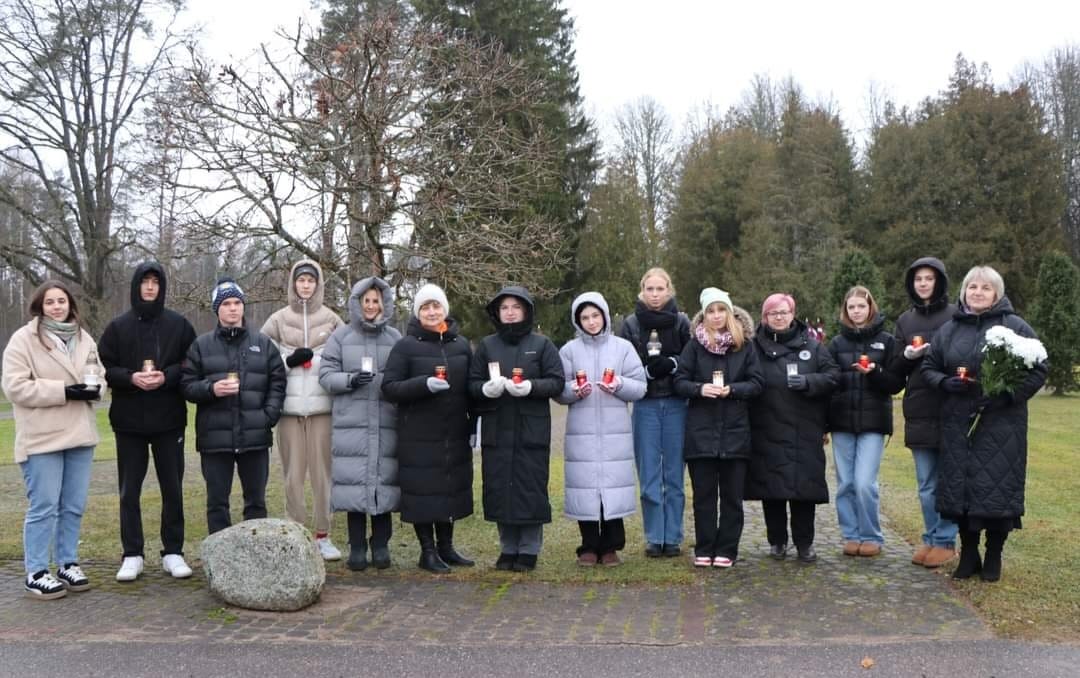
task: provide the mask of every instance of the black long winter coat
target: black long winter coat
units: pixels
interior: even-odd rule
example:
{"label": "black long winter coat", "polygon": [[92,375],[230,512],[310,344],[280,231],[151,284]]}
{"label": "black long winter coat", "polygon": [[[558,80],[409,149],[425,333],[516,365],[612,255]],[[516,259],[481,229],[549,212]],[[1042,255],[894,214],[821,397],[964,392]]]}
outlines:
{"label": "black long winter coat", "polygon": [[[827,430],[829,399],[840,377],[840,370],[825,347],[809,335],[804,324],[797,319],[792,327],[781,333],[774,332],[763,325],[758,325],[753,342],[765,383],[763,394],[751,403],[750,413],[753,454],[748,470],[745,499],[783,500],[828,503],[829,493],[826,477],[826,459],[823,440]],[[807,378],[808,390],[799,391],[787,387],[787,365],[798,364],[799,373]]]}
{"label": "black long winter coat", "polygon": [[[467,385],[472,356],[468,340],[459,335],[456,322],[447,318],[447,331],[440,333],[423,329],[416,317],[411,317],[406,334],[391,350],[383,375],[382,392],[386,399],[397,404],[397,433],[398,480],[401,488],[401,520],[411,523],[446,522],[470,516],[473,511],[472,483],[473,479],[472,452],[468,442],[471,434],[470,403]],[[427,388],[427,379],[433,376],[435,365],[446,365],[449,390],[433,393]]]}
{"label": "black long winter coat", "polygon": [[[942,432],[936,493],[936,507],[939,512],[952,517],[1013,518],[1023,515],[1027,457],[1028,401],[1044,384],[1047,373],[1046,363],[1033,367],[1013,393],[1011,405],[984,412],[971,440],[966,438],[981,390],[976,386],[964,394],[944,394],[941,419]],[[986,331],[995,325],[1004,325],[1023,337],[1036,337],[1032,328],[1014,312],[1008,299],[1004,298],[983,314],[975,315],[961,307],[950,322],[941,327],[921,369],[926,381],[936,388],[961,365],[968,366],[970,378],[978,380]]]}
{"label": "black long winter coat", "polygon": [[[940,414],[943,394],[937,389],[929,385],[919,368],[924,358],[909,360],[903,357],[903,347],[910,345],[914,336],[920,336],[931,345],[938,329],[953,317],[957,309],[956,305],[948,301],[948,280],[944,264],[936,258],[926,257],[916,260],[908,269],[905,280],[906,289],[913,305],[897,319],[894,335],[897,342],[897,354],[892,370],[906,379],[903,406],[905,426],[905,445],[910,448],[937,448],[940,440]],[[928,303],[924,303],[915,292],[913,284],[915,271],[928,266],[936,271],[936,280],[934,293]]]}
{"label": "black long winter coat", "polygon": [[[525,288],[511,286],[501,290],[488,305],[487,310],[497,332],[484,338],[475,351],[469,379],[469,390],[481,419],[483,505],[484,519],[505,524],[538,524],[551,522],[551,509],[548,494],[551,431],[550,398],[560,395],[564,386],[563,366],[557,348],[549,339],[531,331],[533,323],[533,302]],[[510,377],[515,366],[524,369],[523,379],[532,382],[529,396],[515,397],[506,392],[493,400],[483,394],[483,385],[489,379],[488,362],[498,362],[502,376]],[[522,300],[526,308],[526,320],[506,326],[499,321],[498,306],[504,296],[513,296]]]}
{"label": "black long winter coat", "polygon": [[[743,459],[751,457],[751,444],[749,411],[750,401],[759,396],[763,389],[764,379],[749,337],[740,350],[729,349],[724,355],[710,353],[694,336],[691,330],[691,339],[682,352],[674,380],[675,394],[689,399],[683,451],[684,459]],[[702,385],[711,382],[715,370],[723,370],[726,384],[732,388],[728,398],[706,398],[701,395]],[[691,328],[699,324],[696,317]]]}
{"label": "black long winter coat", "polygon": [[[286,375],[284,363],[276,346],[265,334],[242,327],[219,327],[196,338],[189,349],[182,371],[182,386],[185,398],[197,405],[196,420],[196,448],[201,453],[238,453],[271,448],[273,438],[272,429],[280,417],[286,389]],[[240,391],[238,395],[219,398],[212,393],[213,382],[224,379],[231,370],[239,373]]]}
{"label": "black long winter coat", "polygon": [[[187,408],[181,388],[181,365],[196,335],[192,325],[181,315],[164,307],[167,285],[166,271],[156,262],[144,262],[135,269],[131,283],[131,309],[113,319],[106,327],[98,345],[98,350],[112,394],[109,416],[114,431],[132,434],[148,435],[185,429],[187,422]],[[141,370],[146,359],[153,360],[156,368],[165,374],[165,382],[161,387],[147,392],[132,385],[132,374]],[[158,296],[153,302],[145,302],[141,299],[140,284],[146,273],[156,273],[160,284]]]}
{"label": "black long winter coat", "polygon": [[[828,343],[828,350],[841,371],[838,387],[832,394],[829,410],[829,425],[832,432],[862,433],[869,432],[892,434],[893,426],[891,395],[898,393],[904,386],[903,378],[887,367],[892,365],[898,350],[895,338],[883,330],[884,318],[880,313],[870,324],[860,329],[846,327]],[[860,355],[867,355],[870,362],[876,364],[875,371],[865,375],[851,367],[859,360]]]}

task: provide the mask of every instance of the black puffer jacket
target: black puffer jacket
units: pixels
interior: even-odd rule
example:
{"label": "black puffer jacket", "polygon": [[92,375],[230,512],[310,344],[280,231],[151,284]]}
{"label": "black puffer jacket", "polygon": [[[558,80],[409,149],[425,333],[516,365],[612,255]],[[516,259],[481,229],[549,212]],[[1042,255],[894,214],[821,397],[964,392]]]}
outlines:
{"label": "black puffer jacket", "polygon": [[[939,512],[954,517],[1009,518],[1023,515],[1026,472],[1028,417],[1027,401],[1037,393],[1046,380],[1047,368],[1045,363],[1034,366],[1014,392],[1011,405],[984,412],[971,440],[967,436],[981,391],[976,385],[965,394],[944,394],[941,421],[941,439],[936,496],[936,507]],[[1032,328],[1014,312],[1009,299],[1003,298],[987,311],[976,316],[961,307],[952,320],[939,329],[932,347],[921,368],[927,383],[936,388],[961,365],[968,366],[970,378],[978,380],[986,331],[995,325],[1004,325],[1023,337],[1036,337]]]}
{"label": "black puffer jacket", "polygon": [[[640,300],[636,301],[635,313],[626,317],[619,329],[619,336],[629,341],[634,347],[644,366],[648,364],[647,344],[652,330],[656,329],[662,345],[661,356],[672,357],[678,360],[681,353],[690,340],[690,321],[686,314],[678,310],[675,299],[670,299],[660,311],[652,311]],[[673,383],[674,373],[655,377],[647,372],[647,389],[646,398],[664,398],[676,396]]]}
{"label": "black puffer jacket", "polygon": [[[759,396],[765,383],[752,343],[752,324],[743,309],[735,309],[735,319],[743,323],[746,341],[740,350],[729,349],[724,355],[711,353],[693,335],[702,320],[702,314],[698,312],[691,324],[691,339],[682,352],[674,380],[675,394],[689,399],[683,455],[686,460],[709,458],[716,459],[750,458],[751,444],[749,409],[751,400]],[[702,385],[711,383],[715,370],[723,370],[726,384],[732,388],[728,398],[706,398],[701,395]]]}
{"label": "black puffer jacket", "polygon": [[[829,352],[841,371],[840,379],[830,401],[829,414],[830,431],[856,433],[870,432],[892,434],[893,426],[891,395],[898,393],[904,386],[902,377],[886,367],[892,365],[898,349],[895,338],[883,330],[884,318],[880,313],[871,323],[860,329],[843,326],[841,333],[832,339],[828,346]],[[870,362],[876,364],[875,370],[866,376],[851,367],[862,355],[867,355]]]}
{"label": "black puffer jacket", "polygon": [[[917,335],[932,345],[937,329],[953,317],[957,309],[956,305],[948,301],[948,279],[944,264],[936,258],[926,257],[917,260],[909,267],[905,279],[905,285],[913,306],[897,319],[895,335],[897,343],[897,356],[891,369],[907,380],[903,401],[903,409],[905,424],[905,445],[910,448],[937,448],[940,437],[940,413],[942,401],[942,393],[927,383],[919,367],[924,359],[908,360],[903,356],[903,348],[911,343],[912,338]],[[924,304],[915,291],[913,282],[916,270],[927,267],[936,270],[935,290],[931,299]]]}
{"label": "black puffer jacket", "polygon": [[[481,341],[474,355],[469,380],[469,390],[481,419],[483,507],[485,519],[505,524],[536,524],[551,522],[551,509],[548,494],[551,424],[549,399],[560,394],[564,388],[563,366],[557,348],[548,338],[532,332],[534,313],[533,299],[524,288],[512,286],[502,289],[488,304],[487,311],[497,332]],[[489,379],[488,362],[499,362],[501,375],[509,378],[515,366],[524,370],[523,378],[531,382],[531,391],[527,397],[515,397],[505,392],[494,400],[483,395],[483,385]],[[526,320],[508,325],[499,322],[498,306],[506,295],[521,299],[526,309]]]}
{"label": "black puffer jacket", "polygon": [[[840,371],[828,350],[815,339],[810,337],[804,324],[796,319],[792,327],[780,334],[759,324],[754,337],[754,345],[765,382],[763,394],[752,402],[750,412],[753,453],[747,478],[745,498],[827,503],[829,499],[823,438],[827,430],[827,419],[830,396],[840,379]],[[807,378],[808,390],[799,391],[787,387],[787,365],[798,364],[799,373]]]}
{"label": "black puffer jacket", "polygon": [[[413,316],[408,323],[406,336],[396,343],[389,355],[383,376],[382,391],[385,399],[397,404],[397,434],[398,479],[401,489],[401,520],[411,523],[445,522],[470,516],[473,510],[472,484],[473,478],[472,451],[468,443],[472,430],[467,382],[472,356],[468,340],[459,335],[456,322],[448,318],[446,332],[440,333],[424,329]],[[446,365],[449,390],[433,393],[427,388],[427,379],[433,376],[435,365]]]}
{"label": "black puffer jacket", "polygon": [[[278,349],[267,336],[244,327],[224,327],[219,325],[211,332],[201,335],[192,343],[182,370],[182,386],[185,398],[197,405],[196,420],[196,448],[201,453],[239,453],[270,448],[272,444],[272,428],[280,417],[286,389],[286,371]],[[229,371],[239,372],[240,390],[238,395],[219,398],[212,391],[212,383],[226,378]]]}
{"label": "black puffer jacket", "polygon": [[[195,336],[194,328],[183,316],[164,307],[167,285],[166,270],[157,262],[144,262],[135,269],[131,283],[131,309],[113,319],[106,327],[98,347],[107,382],[112,391],[112,400],[109,411],[110,422],[114,431],[133,434],[146,435],[185,429],[187,422],[187,408],[181,388],[181,365]],[[132,385],[132,374],[141,370],[146,359],[153,360],[156,368],[165,374],[165,384],[157,389],[145,391]],[[140,288],[142,278],[148,273],[156,274],[160,284],[158,296],[153,302],[145,302],[141,299]]]}

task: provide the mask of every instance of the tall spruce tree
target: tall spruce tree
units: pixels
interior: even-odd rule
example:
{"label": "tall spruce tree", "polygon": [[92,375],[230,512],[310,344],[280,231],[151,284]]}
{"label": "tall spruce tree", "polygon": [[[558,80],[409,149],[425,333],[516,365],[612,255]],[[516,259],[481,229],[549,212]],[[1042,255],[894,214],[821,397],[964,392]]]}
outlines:
{"label": "tall spruce tree", "polygon": [[1037,301],[1031,317],[1032,324],[1047,349],[1049,360],[1048,386],[1053,389],[1055,395],[1063,395],[1080,387],[1075,368],[1080,361],[1080,271],[1067,255],[1059,252],[1050,252],[1043,257],[1039,270],[1037,285]]}

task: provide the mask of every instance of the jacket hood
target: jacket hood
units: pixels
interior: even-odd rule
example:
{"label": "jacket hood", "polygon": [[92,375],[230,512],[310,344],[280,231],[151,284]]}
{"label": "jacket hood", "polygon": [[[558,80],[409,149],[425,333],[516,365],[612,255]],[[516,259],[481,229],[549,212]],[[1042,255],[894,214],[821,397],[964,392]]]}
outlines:
{"label": "jacket hood", "polygon": [[999,300],[988,310],[980,314],[976,314],[971,312],[963,301],[959,301],[957,313],[953,317],[960,321],[967,321],[969,322],[981,317],[999,316],[1016,313],[1007,295]]}
{"label": "jacket hood", "polygon": [[854,328],[841,324],[841,334],[850,339],[857,340],[870,338],[881,332],[885,323],[885,316],[879,312],[869,323],[861,328]]}
{"label": "jacket hood", "polygon": [[[732,306],[732,312],[735,320],[739,322],[743,330],[745,341],[749,342],[754,335],[754,325],[753,320],[749,313],[744,309],[738,306]],[[699,310],[695,315],[691,321],[691,333],[696,332],[698,326],[702,324],[704,316],[704,310]]]}
{"label": "jacket hood", "polygon": [[[486,307],[487,314],[498,334],[514,344],[532,331],[534,320],[534,303],[532,297],[524,287],[518,286],[505,286],[490,300]],[[525,319],[515,323],[505,324],[499,318],[499,307],[502,297],[511,296],[521,300],[525,307]]]}
{"label": "jacket hood", "polygon": [[[905,288],[915,310],[927,314],[939,310],[948,304],[948,276],[943,262],[934,257],[922,257],[912,263],[905,275]],[[916,269],[927,267],[934,269],[936,273],[935,287],[931,299],[925,304],[915,291],[913,283]]]}
{"label": "jacket hood", "polygon": [[459,333],[459,327],[457,321],[451,317],[447,316],[444,321],[447,326],[447,330],[440,335],[439,333],[425,328],[421,325],[419,318],[414,315],[409,318],[407,323],[406,334],[417,338],[423,341],[431,341],[450,340],[456,338]]}
{"label": "jacket hood", "polygon": [[[354,284],[347,303],[351,325],[358,329],[372,331],[377,331],[394,319],[396,310],[394,291],[386,281],[381,278],[372,276],[361,280]],[[374,321],[366,321],[363,316],[361,299],[373,287],[381,292],[383,312],[381,318]]]}
{"label": "jacket hood", "polygon": [[593,336],[584,331],[577,321],[578,309],[584,304],[592,304],[601,310],[605,321],[605,327],[596,337],[612,334],[612,328],[610,312],[607,302],[601,294],[597,292],[585,292],[576,297],[573,301],[571,307],[571,321],[572,325],[576,330],[578,336],[583,337],[589,337]]}
{"label": "jacket hood", "polygon": [[[141,263],[137,266],[132,276],[130,301],[134,313],[139,317],[158,317],[164,308],[167,286],[167,278],[163,266],[154,260]],[[140,288],[142,278],[148,273],[155,273],[159,280],[159,292],[155,300],[147,302],[141,299]]]}
{"label": "jacket hood", "polygon": [[758,341],[793,348],[804,345],[808,340],[808,325],[796,317],[788,329],[778,332],[773,330],[763,323],[759,323],[756,327],[755,333]]}
{"label": "jacket hood", "polygon": [[307,300],[306,309],[309,314],[314,312],[323,306],[325,281],[323,271],[318,263],[309,259],[303,259],[298,261],[291,267],[287,282],[287,296],[290,307],[298,313],[303,313],[305,305],[301,301],[296,293],[294,280],[297,268],[304,266],[314,267],[318,273],[317,286],[311,297]]}

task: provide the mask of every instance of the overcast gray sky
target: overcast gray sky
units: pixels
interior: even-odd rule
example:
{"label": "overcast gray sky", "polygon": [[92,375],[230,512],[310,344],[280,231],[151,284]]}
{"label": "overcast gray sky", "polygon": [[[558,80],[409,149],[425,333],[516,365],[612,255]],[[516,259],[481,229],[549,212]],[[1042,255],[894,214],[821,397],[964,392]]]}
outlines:
{"label": "overcast gray sky", "polygon": [[[972,61],[989,63],[999,84],[1005,84],[1025,60],[1041,61],[1052,48],[1080,41],[1080,3],[1075,0],[983,0],[911,0],[900,2],[842,0],[749,2],[690,0],[565,0],[564,5],[575,18],[577,61],[586,109],[603,130],[609,129],[616,108],[646,94],[665,105],[678,130],[688,114],[709,102],[720,112],[735,104],[755,73],[765,73],[778,80],[791,74],[811,98],[833,101],[854,135],[865,128],[866,99],[871,82],[900,104],[913,104],[945,87],[958,51]],[[275,26],[292,25],[302,13],[317,21],[308,0],[189,0],[189,15],[206,23],[205,43],[215,58],[246,54],[272,35]]]}

